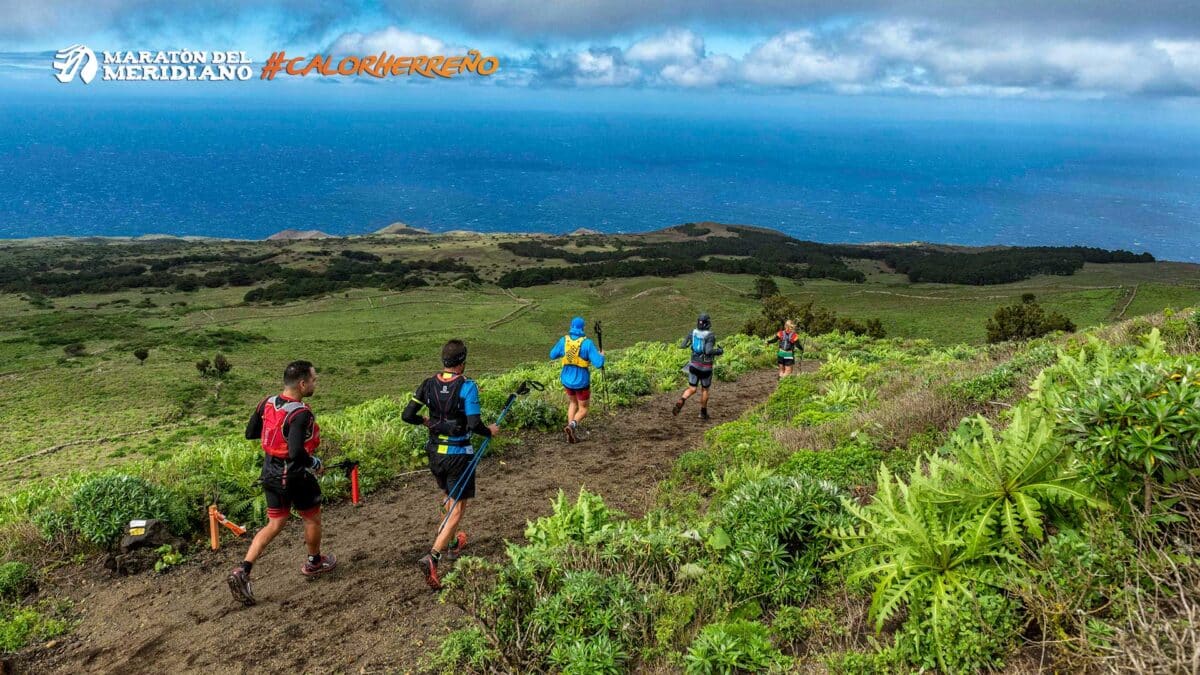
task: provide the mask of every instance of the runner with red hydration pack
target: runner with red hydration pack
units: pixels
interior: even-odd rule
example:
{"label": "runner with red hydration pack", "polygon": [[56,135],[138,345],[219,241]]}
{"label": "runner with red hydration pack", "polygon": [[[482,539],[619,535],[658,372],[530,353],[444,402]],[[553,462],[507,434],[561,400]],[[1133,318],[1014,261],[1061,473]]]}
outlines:
{"label": "runner with red hydration pack", "polygon": [[803,352],[803,347],[801,343],[799,334],[795,332],[795,323],[791,320],[787,320],[783,330],[777,332],[772,338],[767,340],[767,344],[778,343],[777,362],[779,368],[778,377],[781,379],[791,375],[796,359],[796,351]]}
{"label": "runner with red hydration pack", "polygon": [[588,413],[590,397],[590,366],[601,368],[605,365],[605,356],[603,351],[597,348],[593,341],[585,335],[585,319],[577,316],[572,319],[568,333],[559,340],[550,352],[550,359],[560,359],[562,367],[560,379],[568,400],[567,423],[564,430],[568,443],[575,443],[581,439],[583,432],[578,426]]}
{"label": "runner with red hydration pack", "polygon": [[[443,371],[427,379],[418,387],[402,414],[402,420],[410,424],[425,426],[430,431],[426,447],[430,470],[444,496],[441,502],[442,514],[449,512],[438,532],[432,549],[416,562],[429,587],[436,590],[441,588],[438,566],[444,555],[448,560],[456,557],[467,544],[467,536],[459,527],[468,501],[475,497],[475,472],[470,469],[475,450],[472,441],[472,434],[493,438],[499,431],[498,425],[485,425],[481,419],[481,405],[478,386],[464,375],[467,353],[466,345],[459,339],[447,341],[442,350]],[[423,407],[429,410],[429,418],[419,414]]]}
{"label": "runner with red hydration pack", "polygon": [[304,521],[304,532],[308,556],[300,571],[306,576],[315,576],[334,569],[337,563],[335,556],[320,554],[322,527],[320,515],[322,496],[317,478],[324,472],[322,462],[314,453],[320,444],[320,428],[310,407],[302,400],[316,392],[317,370],[307,361],[294,361],[286,367],[283,378],[284,388],[280,394],[266,398],[257,406],[248,423],[245,434],[247,440],[259,440],[265,456],[260,478],[266,498],[268,524],[256,534],[243,561],[226,579],[235,599],[246,605],[255,604],[250,582],[250,573],[253,565],[265,548],[286,526],[292,510],[296,511]]}
{"label": "runner with red hydration pack", "polygon": [[723,355],[723,350],[715,344],[716,338],[711,329],[711,317],[705,313],[698,317],[696,329],[679,344],[680,348],[691,348],[691,360],[684,370],[687,374],[689,385],[675,404],[672,411],[672,415],[678,415],[687,400],[700,388],[701,392],[701,402],[700,419],[709,420],[707,406],[716,357]]}

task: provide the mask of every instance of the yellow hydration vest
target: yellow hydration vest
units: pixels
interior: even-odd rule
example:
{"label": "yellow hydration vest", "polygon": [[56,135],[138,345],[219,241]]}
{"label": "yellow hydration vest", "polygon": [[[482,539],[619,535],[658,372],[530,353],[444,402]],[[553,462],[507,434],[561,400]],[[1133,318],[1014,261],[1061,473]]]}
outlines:
{"label": "yellow hydration vest", "polygon": [[585,336],[573,339],[568,335],[564,337],[564,354],[562,361],[562,366],[571,365],[586,368],[590,366],[590,362],[581,358],[580,353]]}

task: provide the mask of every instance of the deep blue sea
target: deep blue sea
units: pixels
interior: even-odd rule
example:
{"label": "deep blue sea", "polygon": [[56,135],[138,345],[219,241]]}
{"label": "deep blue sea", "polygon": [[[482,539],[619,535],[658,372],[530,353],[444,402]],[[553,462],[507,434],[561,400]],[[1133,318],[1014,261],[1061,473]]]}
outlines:
{"label": "deep blue sea", "polygon": [[689,221],[710,220],[775,227],[800,238],[830,242],[929,241],[971,244],[1082,244],[1151,252],[1162,259],[1200,260],[1200,136],[1145,128],[958,121],[772,120],[577,113],[252,110],[65,106],[55,111],[12,104],[0,116],[0,237],[167,234],[262,238],[284,228],[319,229],[332,234],[365,233],[397,221],[435,230],[567,232],[582,227],[611,232],[644,231]]}

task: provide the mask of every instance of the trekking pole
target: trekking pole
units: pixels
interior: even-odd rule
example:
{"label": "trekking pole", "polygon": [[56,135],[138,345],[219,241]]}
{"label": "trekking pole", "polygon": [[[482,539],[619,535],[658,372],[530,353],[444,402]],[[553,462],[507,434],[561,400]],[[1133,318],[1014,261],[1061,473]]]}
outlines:
{"label": "trekking pole", "polygon": [[[485,453],[492,437],[487,437],[482,442],[479,449],[474,454],[465,471],[461,474],[443,502],[443,506],[450,502],[450,506],[437,531],[440,534],[457,506],[459,499],[478,463]],[[516,391],[510,394],[504,406],[496,419],[495,424],[499,425],[507,414],[518,397],[522,395],[526,395],[532,391],[544,391],[545,387],[539,382],[526,380],[519,385]]]}
{"label": "trekking pole", "polygon": [[[600,320],[595,320],[593,328],[597,338],[597,345],[600,351],[603,352],[603,341],[602,326]],[[600,365],[600,372],[605,375],[605,377],[600,380],[601,385],[606,384],[606,379],[607,379],[604,365]],[[602,393],[601,387],[597,386],[597,395]],[[601,400],[602,404],[602,397],[598,396]]]}

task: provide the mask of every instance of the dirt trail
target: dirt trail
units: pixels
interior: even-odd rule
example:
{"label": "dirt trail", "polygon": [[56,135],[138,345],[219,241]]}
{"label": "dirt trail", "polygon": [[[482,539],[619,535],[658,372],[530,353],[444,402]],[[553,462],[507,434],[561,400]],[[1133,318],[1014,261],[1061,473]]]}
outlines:
{"label": "dirt trail", "polygon": [[[224,582],[226,573],[240,560],[249,542],[230,543],[219,552],[202,552],[170,574],[115,578],[95,568],[78,572],[67,591],[84,615],[79,628],[51,650],[28,652],[15,664],[17,672],[210,673],[409,672],[460,612],[437,601],[412,563],[426,551],[437,522],[438,495],[432,479],[425,473],[400,479],[366,498],[360,508],[341,503],[325,510],[325,550],[339,556],[339,568],[326,577],[307,581],[298,572],[304,553],[300,525],[294,521],[257,563],[253,572],[258,605],[246,609],[234,603]],[[506,539],[521,539],[526,522],[546,513],[559,488],[572,495],[582,486],[602,494],[610,505],[634,515],[643,513],[653,499],[654,488],[680,454],[699,445],[706,429],[737,418],[745,409],[765,399],[777,384],[773,371],[749,373],[735,383],[715,383],[709,423],[698,421],[698,400],[693,399],[676,419],[669,414],[675,391],[612,415],[590,418],[591,437],[576,446],[566,445],[557,434],[530,433],[505,456],[486,458],[480,466],[478,502],[464,519],[472,554],[501,560]]]}

